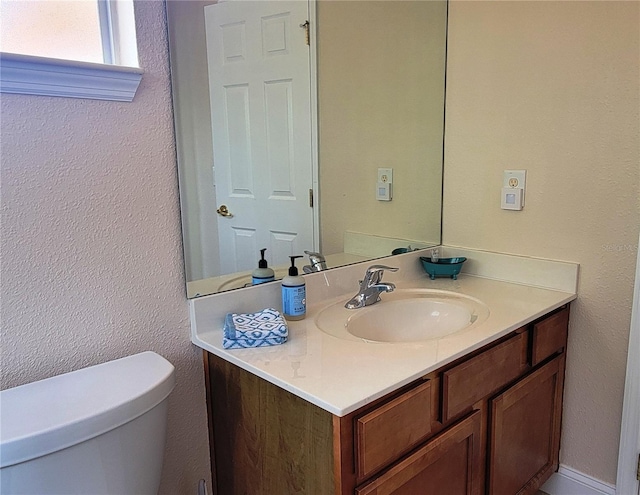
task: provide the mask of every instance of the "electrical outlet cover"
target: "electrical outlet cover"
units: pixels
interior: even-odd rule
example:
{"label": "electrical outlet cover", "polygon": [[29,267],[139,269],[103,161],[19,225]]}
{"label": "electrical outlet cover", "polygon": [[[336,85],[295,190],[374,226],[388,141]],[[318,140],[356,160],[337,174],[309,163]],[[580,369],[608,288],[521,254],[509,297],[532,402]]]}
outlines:
{"label": "electrical outlet cover", "polygon": [[505,170],[503,176],[503,187],[507,188],[508,187],[525,189],[526,181],[526,170]]}
{"label": "electrical outlet cover", "polygon": [[385,183],[392,183],[393,181],[393,169],[391,168],[378,168],[378,182]]}
{"label": "electrical outlet cover", "polygon": [[503,177],[503,188],[515,188],[522,189],[521,202],[524,207],[524,203],[526,184],[526,170],[504,170]]}

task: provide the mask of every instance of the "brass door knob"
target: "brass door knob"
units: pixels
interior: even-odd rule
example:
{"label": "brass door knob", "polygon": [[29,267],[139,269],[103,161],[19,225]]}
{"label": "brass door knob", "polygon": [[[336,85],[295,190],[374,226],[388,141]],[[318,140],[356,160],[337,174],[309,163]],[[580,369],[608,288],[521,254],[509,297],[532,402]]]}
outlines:
{"label": "brass door knob", "polygon": [[222,216],[225,217],[233,217],[233,214],[229,211],[227,206],[223,204],[217,209],[217,213]]}

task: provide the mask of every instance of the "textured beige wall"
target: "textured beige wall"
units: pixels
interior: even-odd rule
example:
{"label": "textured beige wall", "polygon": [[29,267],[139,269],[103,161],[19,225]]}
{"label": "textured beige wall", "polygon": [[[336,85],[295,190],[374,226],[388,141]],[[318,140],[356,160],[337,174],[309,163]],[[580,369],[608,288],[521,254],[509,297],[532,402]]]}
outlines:
{"label": "textured beige wall", "polygon": [[[318,31],[319,168],[320,182],[321,249],[324,254],[343,252],[343,234],[345,230],[394,237],[438,242],[440,235],[442,140],[442,112],[446,4],[442,2],[320,1],[317,5]],[[375,198],[378,167],[393,167],[393,202],[379,202]]]}
{"label": "textured beige wall", "polygon": [[[578,300],[573,304],[570,326],[561,462],[605,482],[615,483],[621,411],[635,262],[640,221],[640,100],[640,2],[587,2],[453,1],[450,7],[444,193],[444,242],[448,244],[580,262],[581,266]],[[526,208],[521,212],[502,211],[498,206],[503,169],[527,169]]]}
{"label": "textured beige wall", "polygon": [[161,494],[196,494],[198,479],[209,478],[207,427],[201,352],[190,343],[188,307],[184,289],[177,183],[173,138],[166,32],[163,3],[157,0],[136,2],[140,60],[145,73],[133,103],[126,103],[4,94],[0,96],[1,125],[0,129],[2,186],[1,387],[6,388],[150,349],[164,356],[176,366],[177,384],[170,398],[169,427]]}

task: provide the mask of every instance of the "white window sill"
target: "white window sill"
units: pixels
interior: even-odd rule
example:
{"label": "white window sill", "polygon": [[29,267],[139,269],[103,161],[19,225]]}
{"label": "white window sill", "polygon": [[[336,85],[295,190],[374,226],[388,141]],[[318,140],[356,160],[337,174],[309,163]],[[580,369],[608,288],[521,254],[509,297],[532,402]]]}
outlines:
{"label": "white window sill", "polygon": [[0,53],[0,92],[7,93],[107,100],[132,102],[144,71],[138,68],[54,59],[16,54]]}

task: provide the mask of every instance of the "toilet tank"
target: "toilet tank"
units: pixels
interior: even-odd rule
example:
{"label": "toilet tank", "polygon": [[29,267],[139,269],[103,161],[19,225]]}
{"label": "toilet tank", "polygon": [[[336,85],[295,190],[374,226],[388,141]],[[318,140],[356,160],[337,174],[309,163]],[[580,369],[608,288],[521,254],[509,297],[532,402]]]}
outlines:
{"label": "toilet tank", "polygon": [[166,432],[167,399],[175,384],[174,366],[153,351],[142,353],[9,389],[0,392],[0,494],[84,494],[117,494],[128,495],[156,494],[159,486]]}

